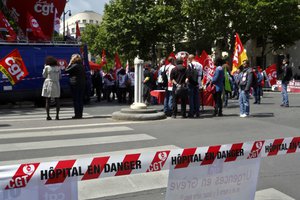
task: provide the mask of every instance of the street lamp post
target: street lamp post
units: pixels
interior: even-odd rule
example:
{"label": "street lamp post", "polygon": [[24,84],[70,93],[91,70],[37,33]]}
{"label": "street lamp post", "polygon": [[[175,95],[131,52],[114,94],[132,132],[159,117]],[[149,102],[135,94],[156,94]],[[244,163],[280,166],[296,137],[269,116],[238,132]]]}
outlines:
{"label": "street lamp post", "polygon": [[71,10],[67,10],[69,11],[64,12],[66,11],[63,12],[63,36],[64,42],[66,40],[65,31],[65,15],[69,13],[69,16],[71,16]]}

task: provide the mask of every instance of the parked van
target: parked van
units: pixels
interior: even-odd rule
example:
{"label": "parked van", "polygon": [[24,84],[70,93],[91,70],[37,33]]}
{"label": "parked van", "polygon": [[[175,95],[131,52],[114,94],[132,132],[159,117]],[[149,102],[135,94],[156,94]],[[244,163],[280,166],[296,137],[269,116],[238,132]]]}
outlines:
{"label": "parked van", "polygon": [[26,66],[27,70],[29,74],[21,81],[13,85],[9,82],[7,78],[4,74],[0,73],[0,103],[4,103],[22,101],[34,101],[37,105],[41,105],[43,101],[41,95],[42,87],[44,80],[42,73],[44,66],[46,56],[54,56],[57,60],[62,69],[61,90],[61,96],[62,98],[71,96],[69,81],[68,75],[64,72],[64,68],[68,65],[72,54],[77,53],[83,55],[84,64],[86,72],[87,80],[87,91],[90,91],[90,87],[91,81],[89,64],[87,54],[88,56],[87,47],[76,44],[46,44],[28,43],[24,44],[20,43],[0,43],[0,59],[4,58],[8,54],[15,49],[18,49],[23,60]]}

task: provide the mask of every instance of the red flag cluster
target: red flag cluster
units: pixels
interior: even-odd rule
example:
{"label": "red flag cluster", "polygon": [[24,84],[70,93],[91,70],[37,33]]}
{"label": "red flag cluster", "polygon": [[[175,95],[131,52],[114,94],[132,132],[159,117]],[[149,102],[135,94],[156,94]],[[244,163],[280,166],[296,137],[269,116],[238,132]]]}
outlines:
{"label": "red flag cluster", "polygon": [[267,75],[270,85],[271,86],[275,85],[277,81],[277,68],[276,64],[272,64],[274,65],[269,66],[265,71]]}
{"label": "red flag cluster", "polygon": [[212,80],[216,67],[215,67],[214,63],[210,57],[206,52],[207,51],[203,51],[200,57],[195,58],[203,67],[203,85],[204,85],[211,80]]}
{"label": "red flag cluster", "polygon": [[8,41],[16,41],[17,39],[17,35],[6,18],[0,10],[0,27],[1,29],[5,29],[8,33],[8,37],[2,39],[6,39]]}
{"label": "red flag cluster", "polygon": [[79,25],[79,21],[76,21],[76,39],[79,40],[81,39],[81,35]]}
{"label": "red flag cluster", "polygon": [[[52,36],[55,24],[59,24],[55,20],[59,19],[64,10],[65,5],[67,0],[26,0],[26,3],[22,3],[18,0],[7,0],[4,5],[6,6],[14,20],[18,25],[29,40],[36,41],[50,41]],[[9,34],[12,38],[14,36],[9,33]]]}
{"label": "red flag cluster", "polygon": [[0,61],[0,71],[4,74],[5,74],[8,79],[11,83],[13,85],[14,85],[28,75],[28,72],[26,67],[18,50],[17,49],[13,50],[13,51]]}
{"label": "red flag cluster", "polygon": [[25,31],[30,32],[31,32],[35,39],[40,40],[47,40],[47,38],[44,34],[37,20],[29,13],[27,13],[27,30]]}

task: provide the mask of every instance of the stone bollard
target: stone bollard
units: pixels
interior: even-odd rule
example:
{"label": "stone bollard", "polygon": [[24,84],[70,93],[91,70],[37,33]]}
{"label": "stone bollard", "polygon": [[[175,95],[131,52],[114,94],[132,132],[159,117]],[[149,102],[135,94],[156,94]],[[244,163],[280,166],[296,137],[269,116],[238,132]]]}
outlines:
{"label": "stone bollard", "polygon": [[147,109],[147,105],[143,102],[143,79],[144,81],[143,65],[144,61],[142,60],[137,56],[134,60],[135,72],[135,79],[134,96],[134,103],[129,107],[132,109]]}
{"label": "stone bollard", "polygon": [[135,69],[135,85],[134,92],[135,96],[134,99],[134,103],[129,107],[131,108],[124,108],[120,110],[122,111],[115,112],[112,114],[112,118],[116,120],[138,121],[143,121],[148,120],[148,121],[165,119],[166,115],[162,112],[157,112],[157,110],[147,108],[147,106],[143,101],[143,79],[144,81],[143,65],[144,61],[142,60],[137,56],[134,61]]}

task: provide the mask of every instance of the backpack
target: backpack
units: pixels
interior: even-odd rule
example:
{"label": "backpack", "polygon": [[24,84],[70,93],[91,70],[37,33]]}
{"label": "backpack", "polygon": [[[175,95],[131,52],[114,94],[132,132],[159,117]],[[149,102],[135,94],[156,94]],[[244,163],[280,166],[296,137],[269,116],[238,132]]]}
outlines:
{"label": "backpack", "polygon": [[189,63],[193,66],[189,66],[189,70],[188,68],[189,72],[189,76],[191,77],[189,77],[193,83],[198,84],[198,71],[197,71],[192,63]]}
{"label": "backpack", "polygon": [[163,87],[167,87],[168,85],[168,79],[166,65],[165,67],[161,74],[162,80],[162,85]]}

